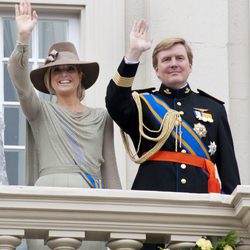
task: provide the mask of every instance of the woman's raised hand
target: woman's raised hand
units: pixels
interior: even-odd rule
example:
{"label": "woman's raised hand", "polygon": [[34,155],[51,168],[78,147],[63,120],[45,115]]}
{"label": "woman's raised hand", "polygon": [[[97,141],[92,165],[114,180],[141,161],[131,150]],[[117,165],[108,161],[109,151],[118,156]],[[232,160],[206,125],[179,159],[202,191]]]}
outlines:
{"label": "woman's raised hand", "polygon": [[29,1],[30,0],[21,0],[20,3],[15,5],[15,11],[16,23],[17,27],[18,35],[17,41],[21,43],[27,44],[29,43],[30,35],[37,22],[38,18],[38,16],[35,10],[32,11],[31,5]]}

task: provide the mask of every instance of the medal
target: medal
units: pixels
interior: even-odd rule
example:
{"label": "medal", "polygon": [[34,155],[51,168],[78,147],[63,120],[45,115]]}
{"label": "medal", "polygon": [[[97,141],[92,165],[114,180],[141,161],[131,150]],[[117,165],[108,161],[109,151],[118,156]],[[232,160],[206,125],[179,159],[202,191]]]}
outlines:
{"label": "medal", "polygon": [[194,108],[194,112],[195,116],[197,119],[202,121],[205,122],[213,123],[213,119],[212,114],[208,113],[207,114],[208,109],[196,108]]}
{"label": "medal", "polygon": [[210,151],[208,151],[211,156],[215,154],[217,148],[217,144],[216,146],[215,142],[210,142],[210,145],[208,146],[209,150]]}
{"label": "medal", "polygon": [[193,129],[201,138],[206,137],[207,132],[206,128],[203,124],[199,123],[195,124],[194,123],[194,127]]}

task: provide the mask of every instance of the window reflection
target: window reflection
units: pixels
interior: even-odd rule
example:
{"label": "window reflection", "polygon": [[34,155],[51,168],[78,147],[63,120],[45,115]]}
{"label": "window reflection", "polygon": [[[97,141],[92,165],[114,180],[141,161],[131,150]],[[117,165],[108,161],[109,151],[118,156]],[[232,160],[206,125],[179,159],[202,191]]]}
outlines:
{"label": "window reflection", "polygon": [[3,24],[4,42],[4,57],[9,57],[14,48],[16,42],[17,36],[17,34],[15,20],[14,18],[4,18],[3,20]]}
{"label": "window reflection", "polygon": [[[11,102],[19,102],[19,99],[15,89],[10,79],[9,74],[7,68],[7,63],[4,63],[4,101]],[[29,65],[29,71],[31,71],[31,62]]]}
{"label": "window reflection", "polygon": [[50,20],[43,20],[38,22],[38,29],[39,49],[39,58],[46,58],[48,49],[53,43],[58,42],[66,41],[68,36],[67,34],[68,26],[68,21],[66,20],[53,20],[53,22]]}
{"label": "window reflection", "polygon": [[18,107],[5,107],[4,110],[5,131],[4,136],[4,141],[5,145],[24,145],[25,143],[25,119],[22,110]]}
{"label": "window reflection", "polygon": [[9,151],[5,152],[5,158],[6,162],[7,172],[9,183],[9,185],[24,185],[25,183],[24,178],[25,180],[25,177],[24,165],[21,163],[24,162],[25,155],[24,151],[12,151],[8,152]]}
{"label": "window reflection", "polygon": [[12,83],[11,82],[7,69],[7,63],[5,63],[4,66],[4,97],[5,101],[11,101],[15,102],[19,101],[17,96],[16,91]]}

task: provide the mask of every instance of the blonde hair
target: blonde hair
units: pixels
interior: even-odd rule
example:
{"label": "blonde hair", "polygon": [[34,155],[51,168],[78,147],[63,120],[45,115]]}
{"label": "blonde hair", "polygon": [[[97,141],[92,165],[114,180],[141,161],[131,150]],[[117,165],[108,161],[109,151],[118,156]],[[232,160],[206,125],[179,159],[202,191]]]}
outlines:
{"label": "blonde hair", "polygon": [[[55,95],[55,92],[51,84],[51,67],[48,67],[48,68],[44,75],[44,82],[47,89],[51,95]],[[77,88],[77,95],[81,102],[84,99],[85,95],[85,89],[82,85],[82,79],[80,79],[80,82]],[[77,65],[77,70],[79,74],[82,74],[82,78],[84,77],[84,73],[81,71],[80,70],[80,69]]]}
{"label": "blonde hair", "polygon": [[51,67],[48,67],[48,68],[44,75],[44,82],[47,89],[51,95],[55,94],[55,92],[53,88],[52,88],[50,76],[51,71]]}
{"label": "blonde hair", "polygon": [[158,63],[158,60],[157,56],[159,52],[170,49],[172,47],[177,44],[181,44],[185,47],[190,64],[192,65],[193,61],[193,54],[191,48],[183,38],[168,38],[163,40],[159,43],[158,43],[154,49],[152,56],[152,61],[154,69],[156,67]]}

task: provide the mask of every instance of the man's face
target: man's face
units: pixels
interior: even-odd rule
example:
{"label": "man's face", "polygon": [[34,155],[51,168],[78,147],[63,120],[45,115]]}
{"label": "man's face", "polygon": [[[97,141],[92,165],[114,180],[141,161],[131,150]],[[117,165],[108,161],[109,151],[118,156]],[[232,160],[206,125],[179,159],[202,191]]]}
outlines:
{"label": "man's face", "polygon": [[185,47],[181,44],[177,44],[166,50],[162,51],[157,54],[158,63],[155,69],[156,74],[161,81],[163,83],[172,88],[177,89],[178,89],[184,86],[187,81],[188,77],[192,70],[192,66],[189,61]]}

